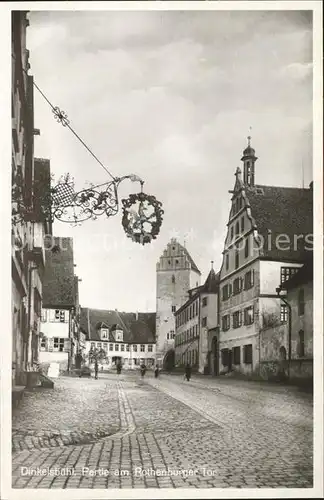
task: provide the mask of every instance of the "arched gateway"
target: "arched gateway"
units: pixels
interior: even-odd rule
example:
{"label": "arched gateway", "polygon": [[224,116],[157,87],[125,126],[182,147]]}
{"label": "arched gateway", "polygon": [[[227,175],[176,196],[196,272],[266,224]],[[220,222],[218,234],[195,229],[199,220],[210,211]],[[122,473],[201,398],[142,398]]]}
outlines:
{"label": "arched gateway", "polygon": [[163,369],[167,371],[170,371],[174,369],[175,363],[175,353],[174,349],[169,349],[171,350],[168,350],[164,357],[163,362]]}

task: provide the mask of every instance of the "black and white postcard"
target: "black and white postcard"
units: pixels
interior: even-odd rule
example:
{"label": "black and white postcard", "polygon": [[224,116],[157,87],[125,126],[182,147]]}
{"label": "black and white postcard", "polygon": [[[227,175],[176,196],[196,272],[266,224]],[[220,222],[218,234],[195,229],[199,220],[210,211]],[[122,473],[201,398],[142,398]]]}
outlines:
{"label": "black and white postcard", "polygon": [[322,7],[319,1],[219,1],[69,2],[6,2],[1,5],[1,104],[3,150],[1,172],[1,306],[2,328],[1,367],[1,499],[166,498],[307,498],[323,496],[323,180],[322,147]]}

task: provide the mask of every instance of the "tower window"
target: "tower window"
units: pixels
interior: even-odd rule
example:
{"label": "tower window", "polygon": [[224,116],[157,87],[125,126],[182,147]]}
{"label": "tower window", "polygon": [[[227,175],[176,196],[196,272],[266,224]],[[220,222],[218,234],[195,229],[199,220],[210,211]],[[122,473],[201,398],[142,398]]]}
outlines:
{"label": "tower window", "polygon": [[238,235],[239,233],[239,224],[237,221],[235,228],[235,234]]}
{"label": "tower window", "polygon": [[249,255],[249,241],[248,237],[245,241],[245,257],[246,259]]}
{"label": "tower window", "polygon": [[226,270],[230,269],[229,268],[229,254],[227,253],[225,257],[226,265]]}
{"label": "tower window", "polygon": [[235,252],[235,268],[236,270],[239,266],[239,253],[237,249]]}
{"label": "tower window", "polygon": [[231,230],[231,241],[233,239],[234,235],[234,229],[232,225]]}
{"label": "tower window", "polygon": [[176,306],[174,305],[172,305],[172,311],[173,313],[176,312]]}
{"label": "tower window", "polygon": [[243,216],[241,219],[241,232],[244,232],[245,226],[245,220]]}

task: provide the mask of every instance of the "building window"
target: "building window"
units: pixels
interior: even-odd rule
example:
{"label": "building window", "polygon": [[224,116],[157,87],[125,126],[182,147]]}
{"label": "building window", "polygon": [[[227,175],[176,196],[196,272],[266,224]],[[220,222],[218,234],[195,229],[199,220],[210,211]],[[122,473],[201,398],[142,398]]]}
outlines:
{"label": "building window", "polygon": [[46,340],[43,336],[43,338],[41,338],[40,346],[40,350],[42,351],[46,351]]}
{"label": "building window", "polygon": [[233,283],[233,295],[235,295],[241,292],[243,286],[243,282],[242,278],[236,278]]}
{"label": "building window", "polygon": [[103,348],[106,352],[108,348],[108,347],[107,343],[103,343]]}
{"label": "building window", "polygon": [[98,341],[97,346],[99,349],[102,347],[102,343],[100,342],[99,343]]}
{"label": "building window", "polygon": [[141,352],[145,352],[145,345],[141,344],[140,346],[140,350]]}
{"label": "building window", "polygon": [[245,345],[243,348],[243,353],[244,363],[248,364],[252,364],[252,344],[248,344],[250,345]]}
{"label": "building window", "polygon": [[176,276],[172,275],[172,283],[175,283],[175,277]]}
{"label": "building window", "polygon": [[54,343],[53,347],[54,351],[64,352],[64,338],[58,338],[54,337]]}
{"label": "building window", "polygon": [[299,333],[298,351],[299,358],[300,357],[304,357],[305,355],[305,344],[304,331],[302,330],[300,330]]}
{"label": "building window", "polygon": [[121,346],[121,351],[125,351],[125,346],[126,345],[122,344],[121,344],[120,348]]}
{"label": "building window", "polygon": [[222,316],[222,327],[223,331],[226,331],[230,329],[230,316],[229,314]]}
{"label": "building window", "polygon": [[148,346],[148,352],[152,352],[153,350],[153,346],[154,345],[150,344]]}
{"label": "building window", "polygon": [[176,311],[176,307],[174,304],[172,307],[172,312],[175,313]]}
{"label": "building window", "polygon": [[288,280],[289,279],[297,272],[299,268],[293,267],[281,267],[281,284]]}
{"label": "building window", "polygon": [[221,361],[223,366],[228,366],[229,364],[229,350],[227,349],[222,349],[221,352]]}
{"label": "building window", "polygon": [[55,310],[55,321],[62,322],[66,322],[66,311],[64,310]]}
{"label": "building window", "polygon": [[111,342],[109,345],[109,351],[113,351],[113,345]]}
{"label": "building window", "polygon": [[244,309],[244,324],[247,325],[251,325],[254,321],[254,307],[252,306],[250,306]]}
{"label": "building window", "polygon": [[232,293],[232,285],[230,284],[225,284],[227,285],[223,286],[222,293],[223,297],[223,301],[228,300]]}
{"label": "building window", "polygon": [[231,230],[231,240],[233,240],[234,234],[234,228],[232,225]]}
{"label": "building window", "polygon": [[236,248],[235,253],[235,268],[236,270],[239,266],[239,252]]}
{"label": "building window", "polygon": [[102,330],[101,332],[101,336],[102,340],[108,339],[108,331],[106,330]]}
{"label": "building window", "polygon": [[202,305],[203,307],[207,306],[208,298],[209,297],[204,297],[202,301]]}
{"label": "building window", "polygon": [[298,314],[299,316],[304,315],[305,306],[304,293],[304,289],[300,289],[298,295]]}
{"label": "building window", "polygon": [[233,313],[233,328],[239,328],[241,326],[242,322],[242,315],[241,311],[237,311]]}
{"label": "building window", "polygon": [[227,253],[225,257],[226,266],[226,270],[230,269],[229,268],[229,254]]}
{"label": "building window", "polygon": [[244,225],[245,220],[243,216],[241,219],[241,232],[243,233],[245,228]]}
{"label": "building window", "polygon": [[90,347],[92,350],[95,348],[95,342],[91,342]]}
{"label": "building window", "polygon": [[203,317],[202,320],[202,327],[206,327],[207,325],[207,317]]}
{"label": "building window", "polygon": [[41,321],[43,322],[47,322],[47,311],[46,309],[42,309],[41,317]]}
{"label": "building window", "polygon": [[133,351],[136,352],[137,352],[137,344],[134,344],[133,347]]}
{"label": "building window", "polygon": [[126,351],[130,352],[128,351],[130,351],[130,347],[129,344],[126,344]]}
{"label": "building window", "polygon": [[288,309],[287,305],[283,304],[281,304],[280,309],[280,321],[282,324],[287,323],[288,319]]}
{"label": "building window", "polygon": [[249,255],[249,238],[246,238],[245,241],[245,257],[246,259]]}
{"label": "building window", "polygon": [[238,346],[233,348],[233,364],[238,365],[240,364],[240,346]]}
{"label": "building window", "polygon": [[115,351],[119,351],[119,344],[115,344]]}
{"label": "building window", "polygon": [[240,233],[239,228],[239,224],[240,223],[236,222],[235,229],[235,235],[239,235],[239,231]]}
{"label": "building window", "polygon": [[254,270],[250,270],[245,274],[244,281],[244,286],[245,290],[252,288],[254,285]]}

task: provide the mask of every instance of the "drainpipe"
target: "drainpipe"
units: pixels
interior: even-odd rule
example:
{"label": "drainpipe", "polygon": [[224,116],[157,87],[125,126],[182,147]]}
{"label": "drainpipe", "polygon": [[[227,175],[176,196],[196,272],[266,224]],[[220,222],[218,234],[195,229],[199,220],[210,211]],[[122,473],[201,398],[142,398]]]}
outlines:
{"label": "drainpipe", "polygon": [[288,309],[288,378],[290,378],[290,374],[291,356],[291,351],[292,351],[291,347],[292,327],[292,320],[291,322],[292,317],[292,313],[291,306],[288,302],[284,297],[280,296],[280,291],[282,290],[280,287],[276,289],[278,297],[282,300],[287,307]]}

